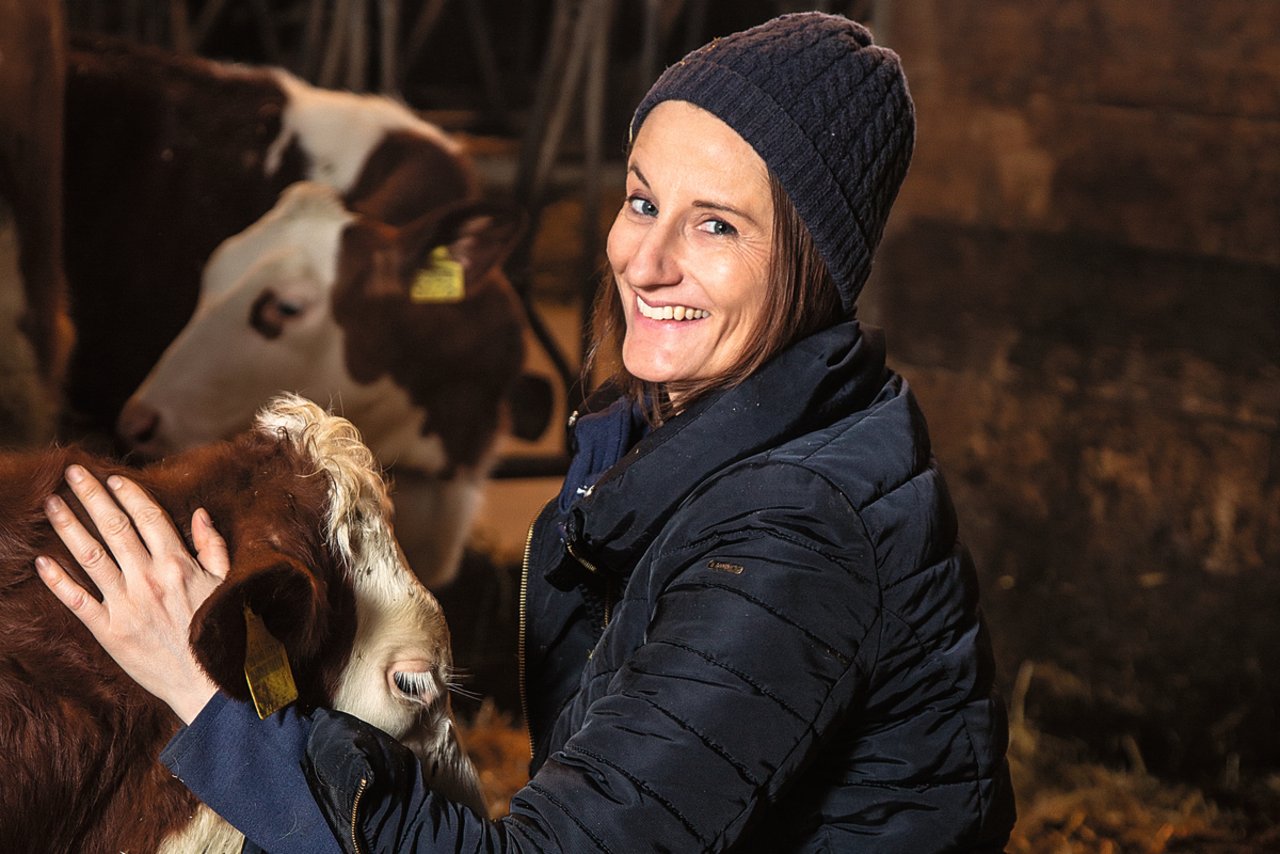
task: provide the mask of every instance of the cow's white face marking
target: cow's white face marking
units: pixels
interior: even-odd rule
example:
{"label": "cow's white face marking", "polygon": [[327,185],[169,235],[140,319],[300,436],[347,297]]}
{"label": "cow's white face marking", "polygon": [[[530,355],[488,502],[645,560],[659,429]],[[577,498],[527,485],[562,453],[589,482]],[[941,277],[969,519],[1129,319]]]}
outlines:
{"label": "cow's white face marking", "polygon": [[372,384],[357,383],[345,367],[344,332],[333,317],[331,302],[343,232],[355,219],[329,187],[302,181],[287,189],[276,206],[254,225],[220,245],[207,263],[195,314],[129,401],[144,406],[156,414],[155,430],[138,450],[155,456],[234,435],[251,421],[260,404],[279,391],[289,391],[327,403],[359,424],[366,440],[382,460],[401,462],[427,472],[440,472],[447,464],[440,438],[421,436],[427,413],[387,377]]}
{"label": "cow's white face marking", "polygon": [[309,85],[283,70],[271,69],[286,96],[281,132],[268,148],[264,165],[267,176],[273,175],[279,168],[285,150],[295,139],[310,161],[308,179],[333,187],[344,194],[352,188],[370,154],[389,132],[403,130],[431,138],[449,153],[459,153],[462,147],[437,127],[418,118],[403,105],[384,97],[321,89]]}

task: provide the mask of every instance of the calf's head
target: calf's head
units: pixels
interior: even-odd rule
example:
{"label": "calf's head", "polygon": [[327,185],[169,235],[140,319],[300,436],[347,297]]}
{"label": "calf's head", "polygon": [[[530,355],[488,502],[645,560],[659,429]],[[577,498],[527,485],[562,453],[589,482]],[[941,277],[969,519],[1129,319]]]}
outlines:
{"label": "calf's head", "polygon": [[[387,492],[372,455],[351,423],[297,396],[283,396],[271,402],[256,418],[255,430],[234,440],[232,456],[252,463],[252,472],[229,483],[203,487],[191,500],[207,505],[232,554],[230,574],[192,619],[191,640],[200,662],[225,692],[247,700],[249,693],[245,678],[246,606],[259,616],[288,653],[303,704],[327,705],[359,717],[420,750],[424,763],[446,775],[438,784],[480,809],[473,773],[454,737],[447,692],[452,664],[447,626],[438,603],[409,570],[390,527]],[[170,464],[180,468],[188,455],[179,455]]]}

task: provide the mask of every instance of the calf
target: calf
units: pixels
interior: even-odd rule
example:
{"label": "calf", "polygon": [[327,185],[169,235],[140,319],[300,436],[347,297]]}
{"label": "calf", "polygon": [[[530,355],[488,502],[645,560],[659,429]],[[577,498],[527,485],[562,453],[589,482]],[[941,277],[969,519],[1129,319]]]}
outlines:
{"label": "calf", "polygon": [[383,97],[320,90],[280,70],[221,63],[97,37],[73,40],[67,74],[66,143],[66,267],[79,340],[69,367],[67,395],[71,433],[109,432],[123,402],[186,323],[196,305],[202,268],[211,252],[225,239],[244,230],[271,208],[284,188],[304,178],[331,186],[350,209],[390,225],[402,225],[443,204],[476,195],[476,185],[469,162],[455,141],[399,104]]}
{"label": "calf", "polygon": [[514,292],[501,274],[500,264],[518,236],[522,221],[515,211],[485,202],[465,202],[441,209],[399,230],[348,210],[333,189],[303,181],[287,190],[271,213],[218,248],[205,271],[199,304],[192,318],[124,408],[117,428],[123,440],[138,453],[153,457],[229,435],[245,425],[258,404],[280,388],[321,401],[332,401],[361,431],[377,458],[393,470],[400,538],[413,567],[428,586],[440,585],[454,576],[504,415],[503,402],[523,363],[523,317]]}
{"label": "calf", "polygon": [[[451,666],[447,627],[438,605],[403,563],[387,517],[387,495],[370,454],[349,422],[297,397],[281,397],[259,413],[255,428],[229,441],[195,449],[126,475],[141,483],[171,513],[190,544],[187,522],[196,507],[205,506],[229,545],[231,573],[193,618],[190,640],[200,662],[223,691],[245,700],[246,606],[286,648],[303,707],[324,705],[353,713],[417,748],[426,768],[441,770],[432,785],[482,810],[474,773],[454,741],[446,687]],[[125,468],[75,449],[0,455],[0,755],[6,780],[0,790],[0,849],[7,851],[152,852],[239,851],[237,834],[208,811],[156,761],[159,751],[180,725],[177,717],[120,671],[74,616],[50,595],[33,570],[36,554],[56,554],[89,590],[95,589],[43,519],[42,500],[57,490],[78,508],[61,483],[64,468],[75,461],[102,478]]]}

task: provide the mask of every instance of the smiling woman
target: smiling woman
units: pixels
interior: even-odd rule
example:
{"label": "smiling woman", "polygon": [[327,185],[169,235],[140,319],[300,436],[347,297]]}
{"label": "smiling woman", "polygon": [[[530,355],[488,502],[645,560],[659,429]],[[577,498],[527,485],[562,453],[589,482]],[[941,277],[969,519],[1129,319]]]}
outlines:
{"label": "smiling woman", "polygon": [[1015,817],[1005,754],[1007,735],[972,566],[918,406],[906,382],[886,365],[882,334],[856,320],[855,306],[911,154],[915,120],[901,65],[863,27],[838,16],[802,12],[711,42],[662,74],[634,114],[626,194],[608,240],[610,272],[596,301],[593,353],[619,354],[622,367],[571,420],[573,456],[561,493],[547,504],[529,530],[522,590],[520,677],[533,750],[530,783],[513,797],[509,816],[490,823],[429,786],[411,755],[375,728],[322,708],[259,727],[251,712],[218,695],[169,746],[185,757],[183,781],[253,839],[270,837],[255,781],[230,772],[242,755],[277,754],[293,772],[292,783],[270,792],[276,802],[318,803],[340,851],[469,851],[995,852],[1003,850]]}

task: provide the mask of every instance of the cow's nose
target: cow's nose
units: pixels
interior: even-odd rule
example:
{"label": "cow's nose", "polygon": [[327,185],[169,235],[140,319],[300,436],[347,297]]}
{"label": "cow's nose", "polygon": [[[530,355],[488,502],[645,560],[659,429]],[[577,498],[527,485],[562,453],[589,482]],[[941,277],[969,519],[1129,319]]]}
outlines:
{"label": "cow's nose", "polygon": [[117,421],[117,434],[128,446],[136,448],[146,444],[155,438],[160,422],[160,412],[144,402],[136,400],[128,400]]}

